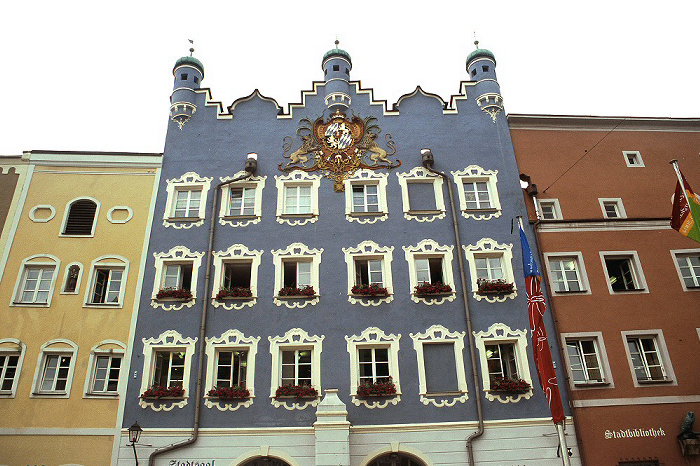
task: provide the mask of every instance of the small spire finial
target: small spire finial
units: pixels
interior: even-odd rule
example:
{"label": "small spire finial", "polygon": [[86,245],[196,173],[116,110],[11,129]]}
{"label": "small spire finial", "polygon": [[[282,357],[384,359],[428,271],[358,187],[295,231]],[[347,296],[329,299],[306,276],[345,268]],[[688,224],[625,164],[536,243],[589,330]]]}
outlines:
{"label": "small spire finial", "polygon": [[480,48],[478,47],[479,41],[477,40],[475,40],[474,43],[476,49]]}
{"label": "small spire finial", "polygon": [[334,43],[335,43],[336,49],[340,48],[338,47],[339,45],[339,41],[337,37],[336,38],[336,39]]}
{"label": "small spire finial", "polygon": [[[190,51],[190,55],[191,57],[195,49],[192,47],[191,46],[189,50]],[[194,41],[192,39],[188,39],[189,43],[193,45]]]}

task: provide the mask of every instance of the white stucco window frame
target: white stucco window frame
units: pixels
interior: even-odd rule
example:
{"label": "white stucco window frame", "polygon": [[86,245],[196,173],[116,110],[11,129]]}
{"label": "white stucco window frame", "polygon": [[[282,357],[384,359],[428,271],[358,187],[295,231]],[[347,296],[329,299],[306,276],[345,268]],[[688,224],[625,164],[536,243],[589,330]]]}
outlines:
{"label": "white stucco window frame", "polygon": [[[39,223],[46,223],[53,219],[56,213],[56,209],[51,205],[36,205],[29,211],[28,215],[30,219],[34,222]],[[37,216],[37,213],[48,209],[49,215],[44,217]]]}
{"label": "white stucco window frame", "polygon": [[235,411],[242,407],[248,408],[253,404],[255,396],[255,389],[254,385],[255,377],[255,359],[258,347],[259,337],[247,337],[240,331],[236,329],[230,329],[225,332],[219,337],[205,337],[206,347],[205,353],[207,357],[205,393],[214,386],[215,377],[217,366],[218,352],[223,350],[238,351],[247,350],[246,378],[246,387],[250,394],[249,398],[241,400],[222,400],[205,396],[205,406],[208,408],[216,407],[219,411]]}
{"label": "white stucco window frame", "polygon": [[[149,408],[155,411],[170,411],[176,407],[181,408],[187,405],[189,396],[189,390],[191,369],[197,337],[191,338],[185,338],[178,332],[174,330],[166,330],[157,337],[147,338],[142,338],[144,360],[141,379],[141,385],[139,393],[139,405],[144,409]],[[184,395],[182,399],[170,400],[172,399],[163,399],[156,401],[141,398],[140,395],[151,386],[154,373],[154,367],[155,361],[154,356],[157,351],[185,351],[185,364],[183,378],[183,383]]]}
{"label": "white stucco window frame", "polygon": [[[640,151],[634,150],[623,150],[622,152],[627,167],[641,168],[645,167]],[[637,163],[630,163],[629,156],[632,156]]]}
{"label": "white stucco window frame", "polygon": [[[124,224],[130,221],[133,217],[133,209],[128,206],[113,206],[107,213],[107,218],[110,223],[117,224]],[[121,211],[126,212],[126,217],[121,220],[114,219],[114,214]]]}
{"label": "white stucco window frame", "polygon": [[[358,335],[346,336],[347,348],[350,358],[350,395],[352,399],[352,403],[357,406],[364,405],[367,409],[383,408],[387,407],[389,403],[396,406],[401,400],[401,389],[398,360],[399,342],[402,334],[387,334],[382,330],[376,327],[368,327]],[[389,368],[389,373],[396,388],[396,394],[392,397],[381,397],[377,399],[373,399],[361,398],[357,396],[357,391],[359,384],[359,363],[358,350],[368,348],[384,348],[388,349]]]}
{"label": "white stucco window frame", "polygon": [[[561,210],[559,200],[555,198],[548,198],[544,199],[537,199],[538,207],[539,207],[540,219],[545,221],[554,220],[562,220],[563,216]],[[553,210],[554,218],[552,219],[545,219],[542,212],[544,205],[551,205]]]}
{"label": "white stucco window frame", "polygon": [[[119,396],[123,378],[122,375],[123,371],[129,371],[125,359],[126,345],[120,341],[108,339],[100,342],[93,346],[91,349],[83,393],[83,398],[104,399],[113,399]],[[93,392],[92,387],[96,370],[97,358],[100,356],[115,356],[121,358],[120,371],[117,390],[103,393]]]}
{"label": "white stucco window frame", "polygon": [[[595,332],[586,332],[560,333],[560,344],[562,345],[569,381],[569,386],[571,390],[585,390],[614,388],[614,382],[608,359],[602,332],[599,331]],[[573,373],[571,369],[571,362],[567,345],[567,340],[578,340],[576,341],[588,340],[593,341],[603,377],[603,382],[574,382]]]}
{"label": "white stucco window frame", "polygon": [[694,292],[700,292],[700,287],[687,287],[678,263],[677,258],[681,257],[696,256],[700,256],[700,248],[693,249],[684,249],[670,250],[671,257],[679,278],[683,291]]}
{"label": "white stucco window frame", "polygon": [[[61,261],[56,256],[49,254],[35,254],[22,260],[16,280],[14,290],[9,305],[13,307],[50,307],[55,289],[56,283],[60,268]],[[53,267],[53,273],[49,291],[46,303],[37,303],[19,302],[26,277],[27,269],[33,267]]]}
{"label": "white stucco window frame", "polygon": [[[599,251],[599,255],[601,260],[603,270],[609,292],[612,295],[641,294],[650,293],[640,262],[637,251],[632,250],[630,251]],[[610,278],[608,273],[606,261],[607,258],[612,259],[629,259],[634,280],[637,289],[633,290],[618,291],[614,291],[610,282]]]}
{"label": "white stucco window frame", "polygon": [[[627,218],[626,210],[625,210],[623,202],[621,198],[598,198],[599,203],[604,219],[622,219]],[[618,217],[608,217],[605,208],[606,204],[615,204]]]}
{"label": "white stucco window frame", "polygon": [[[446,217],[446,209],[443,194],[443,181],[442,177],[432,173],[423,167],[415,167],[408,172],[397,173],[399,184],[401,188],[404,218],[408,220],[415,220],[419,222],[431,222],[437,219],[442,219]],[[433,211],[412,210],[410,205],[409,186],[407,186],[412,183],[423,183],[432,185],[435,198],[436,209]]]}
{"label": "white stucco window frame", "polygon": [[[251,307],[256,304],[258,296],[257,281],[258,275],[258,271],[261,261],[263,250],[253,250],[248,248],[242,244],[234,244],[225,251],[218,251],[213,253],[214,277],[212,288],[211,301],[212,306],[216,308],[221,307],[226,310],[241,309],[245,307]],[[251,265],[250,289],[252,294],[252,298],[218,300],[215,298],[219,291],[223,286],[225,264],[233,262],[249,262]]]}
{"label": "white stucco window frame", "polygon": [[0,398],[15,398],[20,376],[22,371],[23,363],[26,352],[26,344],[15,338],[5,338],[0,340],[0,354],[5,356],[18,355],[16,371],[12,386],[9,390],[0,390]]}
{"label": "white stucco window frame", "polygon": [[[88,196],[81,196],[73,199],[68,202],[65,207],[61,228],[59,233],[59,237],[74,237],[78,238],[85,237],[94,237],[96,228],[96,226],[99,215],[101,204],[98,200],[92,197]],[[90,234],[81,235],[71,234],[66,234],[64,233],[72,205],[77,201],[81,200],[87,200],[92,201],[96,205]]]}
{"label": "white stucco window frame", "polygon": [[[90,266],[89,281],[86,287],[83,303],[83,308],[122,308],[124,304],[124,297],[126,289],[129,266],[129,261],[125,257],[117,255],[105,255],[99,257],[92,261]],[[120,286],[118,303],[94,303],[90,301],[94,291],[97,269],[122,270],[122,278]]]}
{"label": "white stucco window frame", "polygon": [[[312,249],[302,243],[297,242],[291,244],[284,249],[272,250],[273,260],[273,265],[275,270],[274,293],[273,301],[278,307],[283,305],[289,308],[303,308],[309,305],[315,305],[320,301],[319,274],[321,259],[323,248],[317,249]],[[303,261],[311,262],[311,286],[313,286],[316,295],[307,299],[288,299],[278,296],[279,290],[283,287],[284,281],[284,269],[283,264],[284,260]]]}
{"label": "white stucco window frame", "polygon": [[[311,336],[304,330],[300,328],[292,328],[282,336],[268,337],[272,359],[270,397],[272,405],[276,408],[283,407],[287,410],[302,410],[309,406],[316,407],[319,403],[322,392],[320,363],[321,359],[322,343],[325,337],[316,335]],[[311,349],[311,355],[312,385],[317,391],[319,396],[313,399],[304,399],[300,400],[275,397],[276,391],[281,384],[281,352],[285,350],[296,350],[299,349]]]}
{"label": "white stucco window frame", "polygon": [[[471,290],[474,298],[478,301],[484,300],[491,303],[499,302],[503,302],[507,299],[514,299],[517,295],[517,285],[515,280],[512,262],[513,256],[512,249],[514,244],[506,243],[499,243],[491,238],[482,238],[476,244],[462,245],[469,266]],[[500,257],[506,282],[513,284],[513,290],[508,293],[481,295],[478,290],[476,263],[476,258]]]}
{"label": "white stucco window frame", "polygon": [[[382,303],[389,303],[393,301],[393,296],[394,292],[391,265],[394,247],[380,246],[373,241],[366,240],[360,243],[355,247],[342,248],[344,254],[347,267],[348,301],[353,304],[359,304],[366,307],[373,306],[377,306]],[[358,295],[354,295],[351,290],[355,283],[355,261],[359,259],[364,260],[381,260],[382,266],[382,277],[384,286],[387,290],[387,296],[383,297],[365,297]]]}
{"label": "white stucco window frame", "polygon": [[[479,353],[479,357],[483,388],[487,400],[492,401],[496,400],[502,403],[518,402],[522,399],[527,399],[531,398],[533,394],[532,383],[526,349],[527,349],[527,330],[513,330],[507,325],[503,323],[493,323],[487,331],[474,332],[475,340],[475,345]],[[498,344],[500,343],[513,344],[515,350],[517,370],[519,378],[530,384],[530,389],[523,393],[513,394],[506,394],[491,390],[488,365],[485,346],[487,344]]]}
{"label": "white stucco window frame", "polygon": [[[387,187],[388,173],[382,173],[374,170],[362,169],[357,171],[350,177],[344,181],[345,195],[345,214],[347,221],[363,224],[372,224],[378,221],[385,221],[388,217],[388,210],[386,190]],[[353,185],[377,185],[378,205],[379,212],[353,212]]]}
{"label": "white stucco window frame", "polygon": [[[276,186],[277,190],[277,198],[276,219],[278,223],[293,226],[300,226],[309,223],[315,223],[318,219],[319,213],[318,200],[321,175],[313,175],[301,170],[294,170],[286,175],[275,175]],[[309,186],[311,194],[311,212],[299,214],[285,214],[285,188],[293,186]]]}
{"label": "white stucco window frame", "polygon": [[[502,209],[499,198],[497,186],[497,178],[498,170],[486,170],[477,165],[470,165],[463,170],[455,171],[451,171],[458,189],[457,188],[460,204],[460,208],[463,217],[478,220],[488,220],[492,218],[499,218],[502,214]],[[491,205],[491,209],[467,209],[466,198],[464,191],[464,182],[486,182],[489,194]]]}
{"label": "white stucco window frame", "polygon": [[[221,199],[219,213],[219,224],[234,227],[242,227],[260,222],[262,213],[262,195],[267,176],[252,176],[243,180],[226,185],[221,188]],[[255,189],[254,207],[254,211],[253,215],[237,216],[229,216],[230,204],[230,194],[231,188]],[[218,179],[223,183],[242,176],[246,175],[246,171],[238,171],[234,176],[221,177]]]}
{"label": "white stucco window frame", "polygon": [[[456,298],[452,266],[453,254],[454,245],[444,246],[431,239],[423,239],[416,246],[402,246],[409,269],[409,291],[412,301],[417,303],[421,302],[428,305],[441,304],[446,301],[451,302]],[[443,283],[451,286],[453,292],[438,295],[431,297],[416,296],[414,292],[415,288],[418,284],[416,266],[416,259],[424,258],[442,258]]]}
{"label": "white stucco window frame", "polygon": [[[583,258],[581,251],[572,251],[568,252],[554,252],[544,253],[545,266],[547,270],[547,275],[550,292],[551,292],[553,296],[566,296],[591,294],[591,291]],[[566,259],[575,260],[581,291],[556,291],[554,284],[554,278],[552,270],[551,271],[550,261],[555,260],[567,260]]]}
{"label": "white stucco window frame", "polygon": [[[678,382],[674,372],[669,353],[665,341],[662,329],[650,329],[646,330],[632,330],[620,331],[633,383],[635,387],[642,387],[677,386]],[[660,358],[662,369],[665,374],[665,380],[652,380],[639,382],[635,373],[631,356],[628,345],[628,337],[635,338],[653,338]]]}
{"label": "white stucco window frame", "polygon": [[[195,172],[188,172],[179,177],[166,180],[166,188],[167,196],[163,218],[163,225],[166,227],[172,227],[176,229],[187,229],[200,226],[204,223],[207,201],[208,190],[210,190],[213,177],[203,177]],[[176,195],[178,191],[191,190],[197,190],[201,190],[201,197],[197,217],[174,217],[174,213],[177,196]]]}
{"label": "white stucco window frame", "polygon": [[[453,407],[457,402],[464,403],[468,400],[468,388],[466,380],[463,353],[465,332],[451,332],[445,327],[441,325],[433,325],[423,333],[410,334],[417,357],[418,368],[420,401],[425,405],[432,404],[436,407]],[[428,393],[423,349],[426,344],[452,344],[454,352],[458,391],[447,393]]]}
{"label": "white stucco window frame", "polygon": [[[194,305],[196,298],[198,271],[201,265],[202,259],[205,253],[201,252],[191,251],[186,246],[175,246],[166,252],[154,253],[155,262],[154,265],[156,270],[151,299],[151,306],[154,308],[160,308],[166,311],[175,310],[179,310],[185,307],[191,308]],[[164,299],[158,300],[156,297],[161,288],[165,272],[165,266],[168,264],[191,264],[192,270],[191,288],[192,298],[187,301],[176,301]]]}
{"label": "white stucco window frame", "polygon": [[[78,345],[70,340],[61,338],[48,341],[41,346],[37,360],[37,363],[32,384],[32,390],[30,394],[30,398],[69,398],[72,385],[73,378],[78,350]],[[41,386],[47,357],[52,355],[70,355],[71,359],[69,365],[69,369],[65,389],[61,391],[42,391]]]}

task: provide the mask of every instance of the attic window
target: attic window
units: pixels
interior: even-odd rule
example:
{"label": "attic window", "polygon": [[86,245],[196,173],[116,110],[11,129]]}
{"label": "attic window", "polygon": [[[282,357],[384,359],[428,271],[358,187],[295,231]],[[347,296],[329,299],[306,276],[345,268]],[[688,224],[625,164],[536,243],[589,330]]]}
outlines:
{"label": "attic window", "polygon": [[476,68],[474,68],[471,73],[473,75],[471,76],[476,76],[477,71]]}
{"label": "attic window", "polygon": [[339,65],[333,65],[333,71],[339,71]]}
{"label": "attic window", "polygon": [[349,76],[349,72],[348,68],[345,68],[345,74]]}
{"label": "attic window", "polygon": [[187,80],[188,78],[188,74],[186,73],[182,73],[181,76],[181,80]]}
{"label": "attic window", "polygon": [[63,234],[68,235],[91,235],[92,233],[97,205],[95,202],[87,199],[79,199],[70,205],[68,215],[64,229]]}
{"label": "attic window", "polygon": [[199,82],[199,78],[196,76],[192,79],[194,79],[194,83],[197,84]]}
{"label": "attic window", "polygon": [[325,77],[328,73],[328,71],[326,68],[324,71],[324,75]]}
{"label": "attic window", "polygon": [[483,72],[487,72],[489,71],[489,67],[485,65],[483,66],[482,67]]}

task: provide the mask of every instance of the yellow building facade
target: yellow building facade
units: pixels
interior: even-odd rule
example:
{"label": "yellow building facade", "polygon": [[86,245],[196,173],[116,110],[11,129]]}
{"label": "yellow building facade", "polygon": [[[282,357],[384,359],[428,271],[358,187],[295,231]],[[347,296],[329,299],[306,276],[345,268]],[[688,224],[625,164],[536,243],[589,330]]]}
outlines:
{"label": "yellow building facade", "polygon": [[120,400],[126,392],[129,346],[137,311],[134,300],[139,295],[143,272],[142,266],[152,218],[162,154],[102,153],[31,151],[18,158],[0,159],[0,164],[12,165],[15,171],[3,170],[18,175],[4,223],[0,257],[0,413],[0,465],[106,465],[111,463],[114,437],[119,432]]}

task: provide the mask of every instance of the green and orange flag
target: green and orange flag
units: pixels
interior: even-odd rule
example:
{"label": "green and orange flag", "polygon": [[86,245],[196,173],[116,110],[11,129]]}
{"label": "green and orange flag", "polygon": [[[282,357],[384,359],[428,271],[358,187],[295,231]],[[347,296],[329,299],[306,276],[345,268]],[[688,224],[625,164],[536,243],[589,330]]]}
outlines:
{"label": "green and orange flag", "polygon": [[682,234],[700,243],[700,202],[675,163],[674,167],[676,170],[679,180],[677,184],[674,198],[672,215],[671,220],[671,227],[678,231]]}

